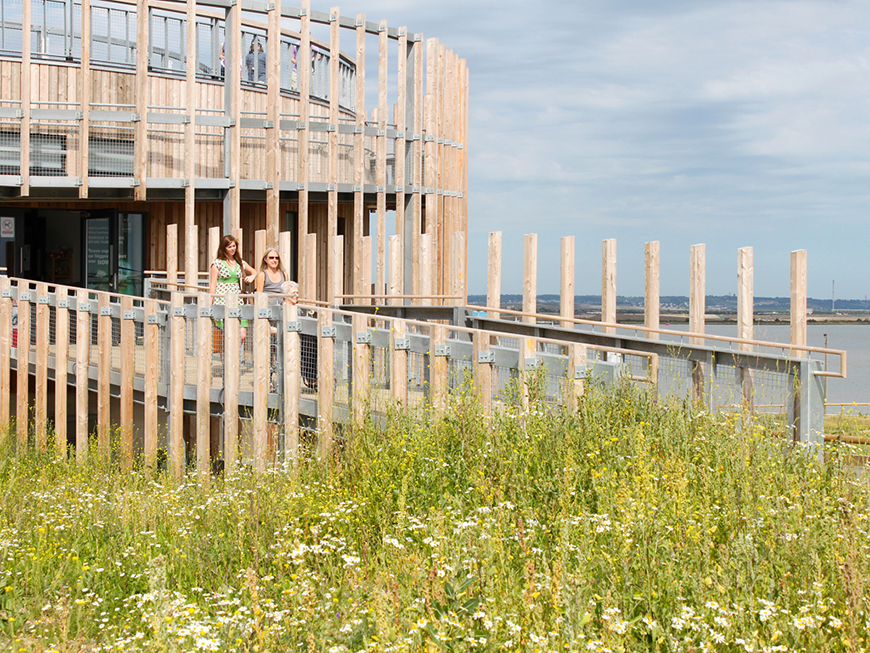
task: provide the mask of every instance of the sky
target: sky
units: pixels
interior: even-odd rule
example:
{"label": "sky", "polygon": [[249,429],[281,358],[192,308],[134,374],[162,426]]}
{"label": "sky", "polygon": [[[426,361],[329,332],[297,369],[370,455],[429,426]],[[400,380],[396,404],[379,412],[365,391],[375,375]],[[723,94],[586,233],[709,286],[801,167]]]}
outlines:
{"label": "sky", "polygon": [[602,239],[617,238],[617,290],[619,295],[643,295],[645,241],[661,242],[661,295],[688,295],[690,245],[706,243],[706,294],[723,296],[737,291],[737,249],[753,246],[755,296],[789,296],[790,251],[807,249],[810,297],[863,299],[870,294],[870,5],[864,0],[752,0],[555,0],[545,3],[481,0],[356,0],[340,5],[341,15],[366,14],[366,18],[436,38],[467,61],[470,76],[469,173],[469,293],[480,294],[486,291],[487,233],[503,231],[503,293],[520,293],[523,234],[538,233],[538,294],[558,293],[560,237],[576,236],[576,294],[599,294]]}

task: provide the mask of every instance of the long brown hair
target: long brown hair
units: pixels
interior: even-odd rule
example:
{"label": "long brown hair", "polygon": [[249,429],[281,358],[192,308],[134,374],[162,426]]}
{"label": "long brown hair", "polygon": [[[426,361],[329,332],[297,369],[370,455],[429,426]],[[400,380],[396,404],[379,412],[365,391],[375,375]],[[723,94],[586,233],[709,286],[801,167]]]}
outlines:
{"label": "long brown hair", "polygon": [[240,252],[240,246],[238,241],[233,235],[225,235],[221,240],[215,257],[219,260],[228,260],[228,257],[226,249],[230,244],[236,244],[236,249],[235,255],[233,258],[239,265],[239,266],[243,268],[243,261]]}

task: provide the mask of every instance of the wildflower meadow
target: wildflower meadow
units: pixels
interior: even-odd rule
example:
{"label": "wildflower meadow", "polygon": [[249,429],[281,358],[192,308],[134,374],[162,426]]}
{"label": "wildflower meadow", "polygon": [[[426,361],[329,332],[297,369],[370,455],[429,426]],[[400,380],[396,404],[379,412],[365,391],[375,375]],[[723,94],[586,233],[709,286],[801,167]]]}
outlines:
{"label": "wildflower meadow", "polygon": [[314,652],[433,651],[864,651],[870,649],[870,614],[867,604],[869,502],[866,481],[849,468],[849,445],[826,445],[824,452],[792,446],[777,422],[735,413],[710,414],[688,401],[663,402],[647,391],[622,383],[613,389],[589,388],[573,412],[537,403],[484,415],[471,392],[456,398],[445,416],[391,410],[385,419],[343,429],[329,458],[317,459],[313,442],[301,462],[257,475],[245,468],[203,481],[192,473],[182,479],[93,459],[82,464],[58,460],[54,452],[16,453],[14,436],[7,434],[0,449],[0,645],[11,651],[309,651]]}

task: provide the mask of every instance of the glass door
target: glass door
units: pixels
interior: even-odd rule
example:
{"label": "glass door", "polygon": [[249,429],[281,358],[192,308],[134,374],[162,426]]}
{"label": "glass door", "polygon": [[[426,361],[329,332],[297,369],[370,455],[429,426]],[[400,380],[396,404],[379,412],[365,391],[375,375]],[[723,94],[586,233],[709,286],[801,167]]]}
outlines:
{"label": "glass door", "polygon": [[144,213],[121,213],[112,209],[101,211],[91,211],[84,221],[84,257],[85,282],[86,288],[142,296],[144,275]]}

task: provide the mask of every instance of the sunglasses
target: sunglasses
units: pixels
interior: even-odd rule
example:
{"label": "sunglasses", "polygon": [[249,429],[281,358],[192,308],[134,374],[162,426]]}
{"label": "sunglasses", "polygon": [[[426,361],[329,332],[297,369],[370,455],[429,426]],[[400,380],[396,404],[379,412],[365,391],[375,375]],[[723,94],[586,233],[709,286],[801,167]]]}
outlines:
{"label": "sunglasses", "polygon": [[280,257],[278,256],[266,256],[267,260],[272,259],[280,259]]}

